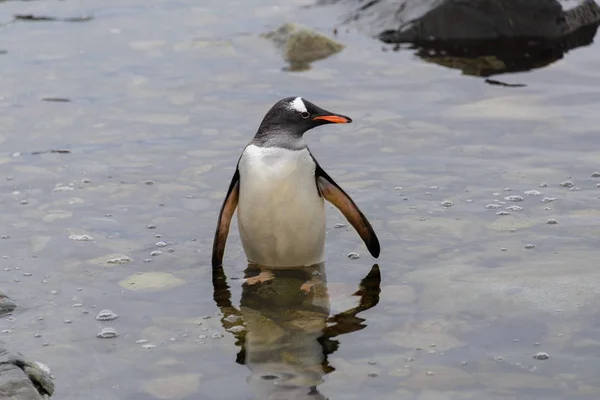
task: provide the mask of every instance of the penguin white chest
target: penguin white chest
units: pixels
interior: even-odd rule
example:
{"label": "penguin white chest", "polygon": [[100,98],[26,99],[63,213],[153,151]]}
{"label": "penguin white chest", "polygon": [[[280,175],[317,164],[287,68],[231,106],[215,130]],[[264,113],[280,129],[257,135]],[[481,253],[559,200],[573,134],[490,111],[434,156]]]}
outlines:
{"label": "penguin white chest", "polygon": [[240,183],[238,210],[238,225],[242,243],[249,262],[270,266],[300,266],[317,264],[324,261],[325,219],[324,202],[317,189],[315,178],[316,165],[307,149],[293,150],[276,147],[260,147],[250,144],[244,151],[239,163]]}

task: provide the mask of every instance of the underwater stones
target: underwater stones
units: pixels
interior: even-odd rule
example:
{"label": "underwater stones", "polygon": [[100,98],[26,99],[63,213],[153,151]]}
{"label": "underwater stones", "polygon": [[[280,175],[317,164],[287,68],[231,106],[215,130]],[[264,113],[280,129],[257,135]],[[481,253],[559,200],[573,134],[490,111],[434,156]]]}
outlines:
{"label": "underwater stones", "polygon": [[344,47],[342,44],[314,30],[296,23],[285,23],[276,30],[262,35],[261,36],[272,41],[277,49],[282,53],[284,60],[290,64],[290,70],[298,71],[308,69],[311,62],[326,58],[341,51]]}

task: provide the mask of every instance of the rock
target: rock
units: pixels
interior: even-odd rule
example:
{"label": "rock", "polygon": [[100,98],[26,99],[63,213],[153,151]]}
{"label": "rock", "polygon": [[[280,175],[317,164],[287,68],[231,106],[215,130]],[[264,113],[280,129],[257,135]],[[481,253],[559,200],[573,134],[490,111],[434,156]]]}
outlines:
{"label": "rock", "polygon": [[600,6],[593,0],[500,0],[491,2],[487,0],[373,0],[367,3],[357,0],[319,0],[320,4],[335,3],[345,3],[349,9],[349,14],[343,24],[352,24],[367,34],[387,43],[411,43],[417,46],[417,55],[426,61],[462,70],[467,75],[487,76],[542,67],[558,60],[569,50],[592,43],[600,18]]}
{"label": "rock", "polygon": [[17,305],[14,301],[1,291],[0,292],[0,317],[13,311],[17,306]]}
{"label": "rock", "polygon": [[284,60],[290,64],[289,70],[298,71],[309,69],[311,62],[326,58],[341,51],[344,47],[342,44],[326,36],[307,27],[294,23],[285,23],[281,27],[274,31],[261,35],[263,37],[272,41],[280,52],[282,52]]}
{"label": "rock", "polygon": [[54,385],[49,372],[46,367],[41,364],[28,360],[18,353],[12,353],[4,349],[4,344],[0,341],[0,398],[6,399],[23,400],[42,400],[47,396],[51,396],[54,391]]}

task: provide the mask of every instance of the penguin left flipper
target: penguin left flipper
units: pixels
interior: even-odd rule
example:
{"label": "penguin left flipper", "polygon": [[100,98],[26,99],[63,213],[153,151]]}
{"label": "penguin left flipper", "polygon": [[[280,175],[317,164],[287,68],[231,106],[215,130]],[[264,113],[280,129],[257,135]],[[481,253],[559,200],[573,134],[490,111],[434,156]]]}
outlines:
{"label": "penguin left flipper", "polygon": [[221,209],[218,220],[213,243],[212,256],[212,265],[214,269],[222,265],[223,256],[232,218],[238,204],[239,196],[239,185],[240,175],[237,167],[233,176],[226,196]]}
{"label": "penguin left flipper", "polygon": [[315,174],[317,186],[323,197],[339,209],[348,221],[355,229],[365,244],[370,253],[374,258],[378,258],[380,251],[380,244],[376,235],[371,225],[367,219],[350,197],[320,166],[314,157],[313,158],[316,164],[316,169]]}

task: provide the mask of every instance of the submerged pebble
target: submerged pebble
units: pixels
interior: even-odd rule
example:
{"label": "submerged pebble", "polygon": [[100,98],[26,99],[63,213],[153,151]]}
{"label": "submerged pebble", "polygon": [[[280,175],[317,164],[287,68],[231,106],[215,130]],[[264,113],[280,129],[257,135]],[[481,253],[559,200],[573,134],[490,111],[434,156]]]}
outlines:
{"label": "submerged pebble", "polygon": [[542,199],[541,202],[546,203],[552,202],[556,200],[556,197],[546,197]]}
{"label": "submerged pebble", "polygon": [[110,338],[114,338],[118,336],[118,334],[114,328],[106,327],[108,328],[103,328],[97,335],[98,338],[105,339]]}
{"label": "submerged pebble", "polygon": [[503,216],[510,215],[510,212],[506,211],[500,211],[496,213],[496,215]]}
{"label": "submerged pebble", "polygon": [[160,247],[166,247],[167,245],[167,243],[163,241],[158,241],[160,242],[156,242],[155,245],[155,246]]}
{"label": "submerged pebble", "polygon": [[444,200],[446,201],[441,202],[441,205],[445,207],[451,207],[455,204],[453,202],[449,200]]}
{"label": "submerged pebble", "polygon": [[143,344],[141,347],[145,349],[152,349],[156,348],[156,345],[152,344],[148,344],[150,343],[146,344]]}
{"label": "submerged pebble", "polygon": [[568,188],[570,188],[574,187],[574,183],[571,181],[569,180],[567,180],[560,183],[560,186]]}
{"label": "submerged pebble", "polygon": [[554,225],[554,224],[558,224],[557,220],[555,219],[548,219],[547,224]]}
{"label": "submerged pebble", "polygon": [[106,263],[109,264],[123,264],[128,263],[132,261],[132,259],[126,256],[121,257],[107,260]]}
{"label": "submerged pebble", "polygon": [[505,197],[504,198],[505,200],[510,201],[517,202],[524,201],[524,197],[519,195],[513,195]]}
{"label": "submerged pebble", "polygon": [[532,249],[536,247],[534,244],[527,244],[523,247],[526,249]]}
{"label": "submerged pebble", "polygon": [[486,209],[495,209],[503,207],[501,205],[501,204],[496,203],[492,203],[485,206]]}
{"label": "submerged pebble", "polygon": [[529,195],[538,196],[542,194],[540,191],[536,190],[528,190],[524,192],[525,195]]}
{"label": "submerged pebble", "polygon": [[346,224],[344,223],[336,223],[334,226],[334,228],[341,228],[346,226]]}
{"label": "submerged pebble", "polygon": [[506,207],[506,210],[513,211],[522,211],[523,209],[524,208],[516,205],[514,205],[512,206]]}
{"label": "submerged pebble", "polygon": [[114,312],[108,309],[104,309],[99,312],[95,318],[96,320],[101,321],[109,321],[114,320],[118,318],[118,315]]}
{"label": "submerged pebble", "polygon": [[82,234],[84,235],[70,235],[68,238],[72,240],[79,241],[91,241],[95,240],[90,236],[86,234]]}
{"label": "submerged pebble", "polygon": [[348,258],[353,259],[359,259],[360,257],[361,256],[357,253],[355,252],[351,252],[348,254]]}
{"label": "submerged pebble", "polygon": [[153,251],[149,254],[152,256],[157,256],[163,253],[161,252],[163,251],[157,250]]}
{"label": "submerged pebble", "polygon": [[545,360],[549,359],[549,357],[548,353],[542,352],[540,352],[533,355],[533,358],[537,360]]}
{"label": "submerged pebble", "polygon": [[600,171],[596,171],[592,173],[591,176],[595,178],[596,178],[600,177]]}

